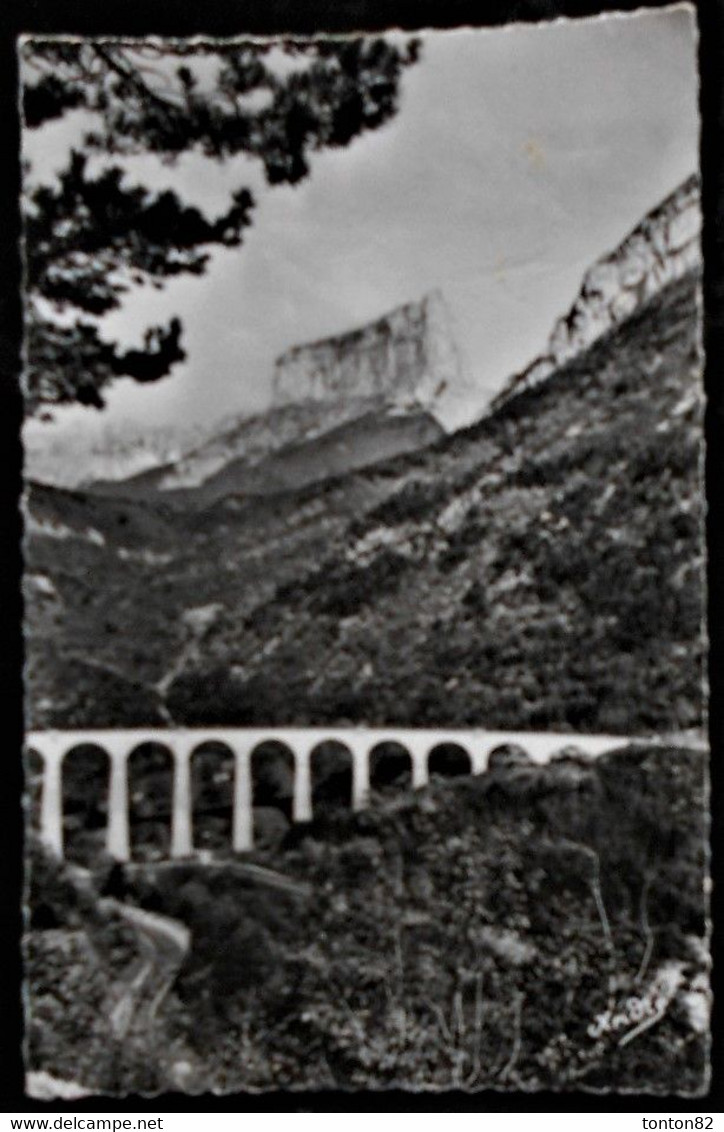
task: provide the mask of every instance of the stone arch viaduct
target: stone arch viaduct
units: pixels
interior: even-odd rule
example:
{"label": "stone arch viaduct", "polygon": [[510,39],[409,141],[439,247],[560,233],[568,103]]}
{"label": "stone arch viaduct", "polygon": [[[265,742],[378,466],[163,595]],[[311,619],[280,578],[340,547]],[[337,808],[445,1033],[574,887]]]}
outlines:
{"label": "stone arch viaduct", "polygon": [[566,747],[572,746],[592,757],[625,744],[628,740],[621,736],[470,730],[385,729],[367,728],[303,728],[235,729],[224,728],[150,729],[123,730],[41,731],[28,733],[26,747],[42,759],[40,837],[55,854],[63,857],[63,762],[76,748],[93,746],[107,754],[110,763],[106,844],[109,854],[121,862],[131,858],[129,810],[128,767],[129,757],[140,747],[151,743],[165,748],[173,759],[173,776],[170,853],[172,858],[184,858],[194,853],[191,761],[195,752],[208,743],[221,744],[234,759],[232,847],[236,852],[250,851],[254,843],[252,757],[259,745],[273,741],[283,745],[293,757],[294,773],[292,817],[295,822],[311,821],[313,814],[311,765],[314,753],[321,744],[333,742],[345,748],[351,757],[352,779],[351,804],[355,811],[368,805],[371,760],[382,743],[404,748],[410,759],[412,789],[424,787],[429,780],[430,756],[441,746],[453,745],[466,753],[470,774],[484,773],[492,751],[512,743],[522,748],[533,761],[541,764]]}

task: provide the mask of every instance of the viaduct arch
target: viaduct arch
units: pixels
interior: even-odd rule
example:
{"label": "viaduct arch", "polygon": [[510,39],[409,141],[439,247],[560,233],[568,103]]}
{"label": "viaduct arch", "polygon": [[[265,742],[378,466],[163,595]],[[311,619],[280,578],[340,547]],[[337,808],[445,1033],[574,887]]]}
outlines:
{"label": "viaduct arch", "polygon": [[334,744],[348,751],[351,761],[351,809],[364,809],[369,801],[371,768],[384,744],[409,754],[412,789],[424,788],[435,769],[437,750],[454,746],[467,758],[470,774],[484,773],[491,753],[500,746],[515,745],[525,750],[534,763],[544,763],[563,748],[574,747],[592,757],[627,743],[626,736],[582,735],[555,732],[451,731],[427,729],[319,728],[235,729],[231,728],[152,729],[124,730],[42,731],[28,733],[25,747],[41,759],[40,836],[55,855],[64,856],[63,805],[63,762],[77,748],[92,746],[107,754],[109,765],[107,805],[106,847],[110,855],[121,862],[131,860],[129,784],[129,761],[138,749],[150,744],[168,751],[172,761],[170,858],[186,858],[194,852],[192,758],[199,749],[213,745],[230,753],[233,763],[231,848],[238,853],[254,848],[253,812],[254,796],[252,765],[256,750],[271,741],[289,750],[293,761],[293,787],[291,813],[293,822],[310,822],[313,816],[313,758],[322,744]]}

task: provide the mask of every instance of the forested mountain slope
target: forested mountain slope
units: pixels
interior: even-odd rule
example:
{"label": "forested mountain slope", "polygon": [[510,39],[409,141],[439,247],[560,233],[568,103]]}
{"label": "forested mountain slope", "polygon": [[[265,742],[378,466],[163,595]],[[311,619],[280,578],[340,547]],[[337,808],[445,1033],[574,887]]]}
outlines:
{"label": "forested mountain slope", "polygon": [[197,513],[41,489],[29,492],[27,548],[29,706],[33,725],[110,725],[152,722],[255,724],[374,723],[469,725],[616,731],[681,730],[701,724],[702,590],[701,392],[696,271],[672,283],[628,319],[542,382],[510,399],[481,423],[417,452],[295,492],[232,498]]}

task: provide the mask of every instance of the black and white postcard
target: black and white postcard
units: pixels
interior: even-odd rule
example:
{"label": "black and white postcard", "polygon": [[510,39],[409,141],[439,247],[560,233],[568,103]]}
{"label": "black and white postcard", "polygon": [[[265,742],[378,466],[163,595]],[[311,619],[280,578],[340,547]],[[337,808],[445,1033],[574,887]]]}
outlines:
{"label": "black and white postcard", "polygon": [[31,1097],[339,1089],[588,1091],[700,1097],[709,1085],[708,768],[705,710],[702,275],[696,14],[683,4],[625,14],[501,27],[302,38],[190,39],[26,36],[19,44],[23,107],[26,805],[26,1070]]}

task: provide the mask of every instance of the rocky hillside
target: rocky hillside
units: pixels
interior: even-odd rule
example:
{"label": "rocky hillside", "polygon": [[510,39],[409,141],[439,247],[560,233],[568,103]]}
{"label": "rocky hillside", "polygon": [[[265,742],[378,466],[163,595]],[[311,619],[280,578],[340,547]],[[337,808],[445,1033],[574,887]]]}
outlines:
{"label": "rocky hillside", "polygon": [[208,478],[196,490],[172,494],[175,502],[182,498],[190,505],[198,507],[232,496],[263,496],[296,490],[370,466],[406,452],[413,452],[429,445],[444,435],[444,431],[434,418],[426,412],[413,410],[402,412],[386,407],[356,417],[335,428],[328,429],[319,436],[311,437],[279,448],[251,467],[242,459],[231,460],[215,475]]}
{"label": "rocky hillside", "polygon": [[121,482],[92,484],[90,490],[119,498],[141,498],[157,493],[174,506],[204,507],[228,496],[263,496],[302,487],[367,466],[396,455],[424,447],[444,435],[444,431],[432,415],[419,409],[401,410],[372,399],[351,398],[347,401],[321,403],[308,401],[271,410],[259,416],[239,423],[234,429],[213,440],[175,463]]}
{"label": "rocky hillside", "polygon": [[485,421],[418,451],[297,491],[260,498],[230,498],[195,514],[160,506],[36,489],[28,499],[34,530],[27,544],[29,708],[34,725],[129,724],[172,719],[182,723],[401,723],[573,729],[626,733],[697,728],[702,714],[701,375],[698,322],[698,275],[695,271],[668,286],[545,381],[512,397]]}
{"label": "rocky hillside", "polygon": [[600,259],[585,275],[578,297],[568,312],[557,321],[548,341],[547,349],[505,387],[493,402],[493,407],[498,407],[510,396],[543,380],[559,367],[578,355],[602,335],[619,325],[666,286],[696,268],[700,261],[701,208],[698,175],[692,175],[642,220],[614,251]]}

